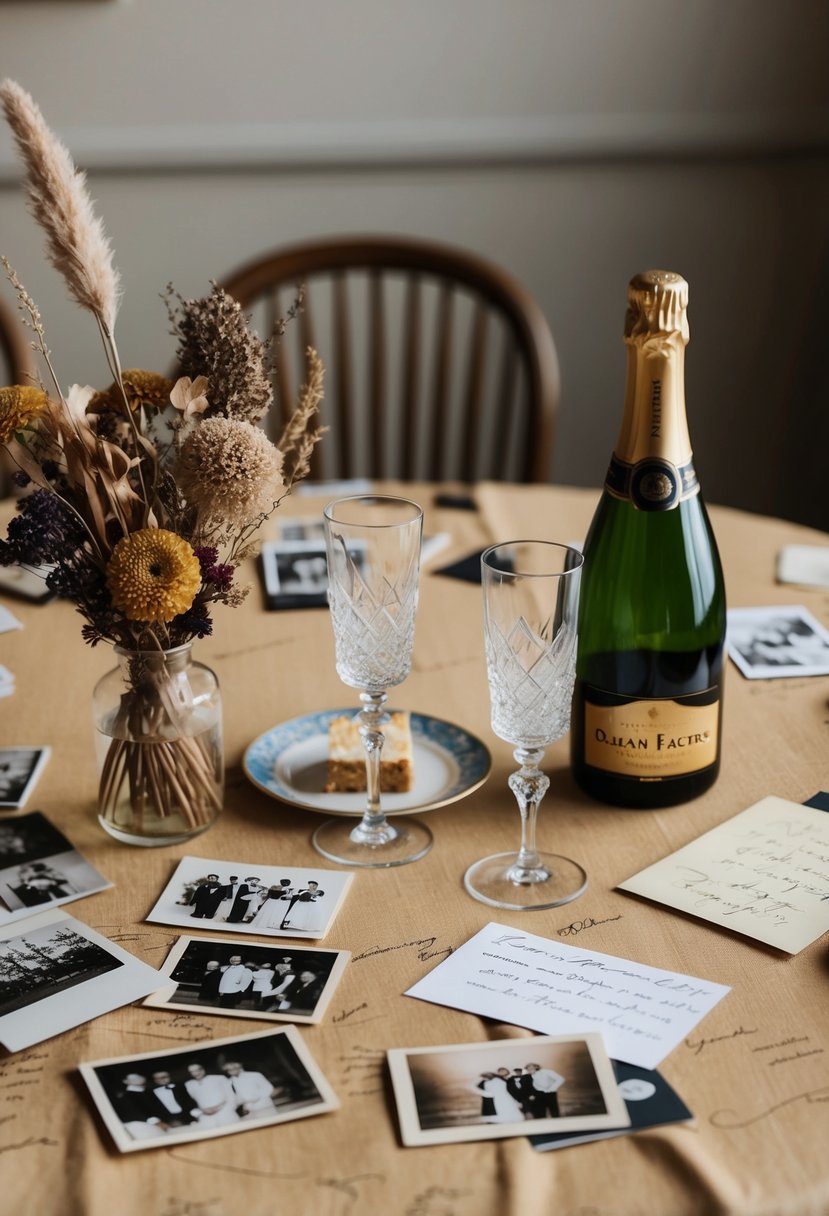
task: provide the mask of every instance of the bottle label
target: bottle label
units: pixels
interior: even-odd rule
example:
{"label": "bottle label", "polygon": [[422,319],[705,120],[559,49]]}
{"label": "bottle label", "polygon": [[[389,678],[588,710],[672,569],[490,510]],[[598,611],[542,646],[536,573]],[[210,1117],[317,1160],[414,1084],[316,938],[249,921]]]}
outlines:
{"label": "bottle label", "polygon": [[[719,715],[719,700],[699,705],[699,699],[712,693],[693,694],[686,698],[642,700],[637,699],[611,705],[591,703],[589,686],[585,691],[585,760],[589,766],[609,772],[646,780],[655,780],[692,773],[714,764],[717,758]],[[602,700],[612,694],[601,693]]]}
{"label": "bottle label", "polygon": [[682,501],[699,493],[699,483],[691,460],[680,467],[661,457],[647,457],[633,464],[620,460],[614,452],[606,475],[605,488],[610,495],[616,498],[631,501],[637,509],[645,511],[666,511],[674,508]]}

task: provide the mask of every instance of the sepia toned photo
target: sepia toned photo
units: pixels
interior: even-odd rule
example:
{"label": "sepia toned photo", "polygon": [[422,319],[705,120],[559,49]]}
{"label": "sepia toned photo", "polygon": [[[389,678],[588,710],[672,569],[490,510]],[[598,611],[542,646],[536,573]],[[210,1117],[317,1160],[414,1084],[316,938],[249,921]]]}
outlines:
{"label": "sepia toned photo", "polygon": [[580,1036],[548,1036],[431,1048],[395,1049],[387,1053],[404,1145],[412,1146],[629,1126],[630,1118],[616,1083],[612,1067],[599,1034]]}
{"label": "sepia toned photo", "polygon": [[183,1047],[164,1053],[149,1053],[81,1064],[80,1072],[119,1151],[127,1152],[226,1135],[328,1112],[338,1108],[338,1100],[294,1027],[287,1027],[247,1036],[227,1038]]}
{"label": "sepia toned photo", "polygon": [[0,929],[0,1042],[11,1051],[20,1050],[143,997],[162,986],[164,979],[158,972],[80,922],[56,909],[33,916],[21,925]]}
{"label": "sepia toned photo", "polygon": [[197,1010],[220,1015],[313,1024],[320,1022],[350,956],[348,951],[332,951],[310,947],[298,948],[204,938],[180,937],[160,970],[174,982],[174,986],[154,993],[144,1004],[177,1010]]}
{"label": "sepia toned photo", "polygon": [[257,935],[317,939],[325,936],[353,878],[352,873],[315,867],[311,869],[267,866],[184,857],[148,917],[147,921],[209,929],[220,929]]}
{"label": "sepia toned photo", "polygon": [[50,749],[46,747],[13,747],[0,749],[0,808],[23,808],[41,773],[50,755]]}
{"label": "sepia toned photo", "polygon": [[63,834],[40,812],[33,812],[18,818],[0,823],[0,925],[32,915],[32,911],[60,905],[107,888],[111,885],[71,844]]}
{"label": "sepia toned photo", "polygon": [[804,606],[780,606],[778,607],[729,609],[727,616],[727,645],[729,655],[746,678],[761,679],[829,674],[829,633]]}

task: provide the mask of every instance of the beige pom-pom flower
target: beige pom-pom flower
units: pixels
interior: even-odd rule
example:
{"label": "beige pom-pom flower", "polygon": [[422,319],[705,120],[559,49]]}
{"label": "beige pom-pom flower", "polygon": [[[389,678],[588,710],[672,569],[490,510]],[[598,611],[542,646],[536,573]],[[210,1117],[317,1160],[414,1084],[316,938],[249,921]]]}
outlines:
{"label": "beige pom-pom flower", "polygon": [[0,388],[0,444],[6,444],[15,433],[29,426],[46,408],[48,401],[46,392],[34,386],[15,386]]}
{"label": "beige pom-pom flower", "polygon": [[282,489],[282,454],[259,428],[247,422],[217,416],[200,422],[182,443],[177,470],[178,484],[187,501],[198,509],[202,526],[207,530],[237,529],[272,511]]}
{"label": "beige pom-pom flower", "polygon": [[190,608],[201,583],[200,564],[189,542],[168,530],[148,528],[127,535],[115,546],[107,567],[107,583],[114,606],[130,620],[151,623],[167,622]]}

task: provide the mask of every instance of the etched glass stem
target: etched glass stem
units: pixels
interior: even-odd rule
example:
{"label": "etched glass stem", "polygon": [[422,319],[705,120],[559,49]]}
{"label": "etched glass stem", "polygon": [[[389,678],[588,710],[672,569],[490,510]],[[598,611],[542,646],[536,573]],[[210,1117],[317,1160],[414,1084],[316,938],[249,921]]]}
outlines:
{"label": "etched glass stem", "polygon": [[513,865],[509,868],[508,876],[511,881],[524,884],[546,881],[551,875],[543,864],[536,847],[536,828],[538,808],[543,797],[549,787],[549,780],[538,767],[543,755],[543,749],[533,749],[515,748],[513,755],[522,767],[508,778],[508,783],[517,800],[521,816],[521,843],[519,852]]}
{"label": "etched glass stem", "polygon": [[375,845],[388,843],[398,835],[397,830],[387,821],[381,808],[380,793],[380,768],[384,737],[381,726],[389,720],[384,708],[387,697],[387,692],[362,692],[360,697],[364,707],[357,716],[365,753],[367,790],[366,809],[360,822],[350,833],[351,840],[362,845]]}

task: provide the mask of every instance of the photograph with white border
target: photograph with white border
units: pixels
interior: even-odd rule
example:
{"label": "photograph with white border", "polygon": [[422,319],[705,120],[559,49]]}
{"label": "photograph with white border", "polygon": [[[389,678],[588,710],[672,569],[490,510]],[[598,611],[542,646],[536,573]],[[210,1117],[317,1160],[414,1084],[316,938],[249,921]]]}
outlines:
{"label": "photograph with white border", "polygon": [[179,863],[157,902],[146,919],[151,922],[266,936],[318,939],[326,935],[353,879],[353,872],[326,869],[322,867],[303,868],[222,861],[185,856]]}
{"label": "photograph with white border", "polygon": [[148,1006],[270,1021],[286,1021],[311,1024],[320,1023],[350,957],[350,952],[310,947],[296,947],[235,940],[182,936],[177,941],[160,969],[161,974],[175,981],[174,985],[154,993],[143,1003]]}
{"label": "photograph with white border", "polygon": [[55,907],[106,889],[112,885],[74,848],[69,840],[41,812],[31,812],[20,817],[0,822],[0,925],[30,916],[49,907]]}
{"label": "photograph with white border", "polygon": [[59,910],[50,910],[17,925],[0,928],[0,1042],[10,1051],[21,1050],[144,997],[167,981],[155,970],[93,930]]}
{"label": "photograph with white border", "polygon": [[560,1132],[608,1129],[630,1126],[630,1116],[618,1088],[600,1033],[577,1036],[544,1036],[432,1047],[394,1049],[387,1052],[403,1144],[409,1147]]}
{"label": "photograph with white border", "polygon": [[294,1026],[194,1044],[164,1052],[154,1052],[82,1063],[79,1070],[115,1145],[123,1153],[227,1135],[330,1112],[338,1108],[339,1101]]}
{"label": "photograph with white border", "polygon": [[50,748],[45,746],[30,747],[19,746],[0,748],[0,808],[23,808],[50,755]]}
{"label": "photograph with white border", "polygon": [[726,640],[729,656],[747,679],[761,679],[829,674],[829,631],[803,606],[779,606],[729,609],[727,613],[727,629]]}

